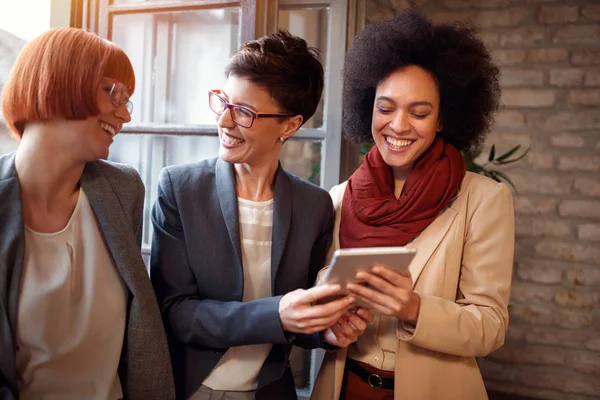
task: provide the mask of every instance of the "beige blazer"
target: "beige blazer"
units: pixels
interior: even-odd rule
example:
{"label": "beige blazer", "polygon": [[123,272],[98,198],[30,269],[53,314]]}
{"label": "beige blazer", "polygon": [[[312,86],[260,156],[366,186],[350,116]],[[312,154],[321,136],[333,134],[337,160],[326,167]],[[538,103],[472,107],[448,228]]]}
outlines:
{"label": "beige blazer", "polygon": [[[477,174],[467,172],[456,199],[410,244],[419,250],[410,267],[415,289],[421,296],[420,316],[413,334],[404,328],[401,320],[398,324],[395,369],[395,400],[468,400],[487,399],[485,388],[475,357],[485,356],[503,345],[508,323],[508,306],[513,264],[514,242],[514,212],[512,195],[506,185]],[[340,395],[347,349],[327,352],[310,400],[337,400]],[[331,189],[330,193],[336,208],[336,217],[333,248],[339,248],[339,229],[342,201],[347,181]]]}

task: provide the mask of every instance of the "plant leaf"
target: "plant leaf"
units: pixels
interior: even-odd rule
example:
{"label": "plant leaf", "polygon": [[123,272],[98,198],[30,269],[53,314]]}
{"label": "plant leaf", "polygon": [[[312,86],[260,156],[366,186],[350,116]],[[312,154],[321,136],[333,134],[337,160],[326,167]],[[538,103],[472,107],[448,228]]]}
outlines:
{"label": "plant leaf", "polygon": [[498,182],[501,182],[501,178],[497,175],[497,171],[488,171],[487,176],[492,179]]}
{"label": "plant leaf", "polygon": [[467,171],[474,172],[480,174],[485,170],[480,166],[474,163],[470,164],[467,164],[466,169]]}
{"label": "plant leaf", "polygon": [[493,145],[492,146],[489,154],[488,161],[493,161],[495,156],[495,144]]}
{"label": "plant leaf", "polygon": [[508,151],[504,154],[496,159],[496,161],[501,162],[506,160],[510,157],[520,149],[521,145],[518,145]]}
{"label": "plant leaf", "polygon": [[496,160],[492,163],[495,165],[504,165],[509,164],[520,161],[522,159],[527,155],[530,149],[528,147],[522,154],[517,157],[513,159],[501,161],[500,162]]}

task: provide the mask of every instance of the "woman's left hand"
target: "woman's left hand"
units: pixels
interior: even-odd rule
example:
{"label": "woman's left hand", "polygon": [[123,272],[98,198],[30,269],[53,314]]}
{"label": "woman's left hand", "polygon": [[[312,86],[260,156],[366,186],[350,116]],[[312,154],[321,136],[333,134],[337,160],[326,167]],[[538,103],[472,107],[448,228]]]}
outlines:
{"label": "woman's left hand", "polygon": [[412,290],[413,284],[410,275],[403,275],[396,272],[383,266],[378,265],[372,268],[370,272],[366,271],[357,271],[356,278],[358,281],[368,283],[369,287],[356,283],[347,283],[347,288],[351,294],[367,303],[371,309],[379,312],[384,315],[396,317],[401,320],[416,324],[418,318],[420,305],[420,298],[418,294]]}

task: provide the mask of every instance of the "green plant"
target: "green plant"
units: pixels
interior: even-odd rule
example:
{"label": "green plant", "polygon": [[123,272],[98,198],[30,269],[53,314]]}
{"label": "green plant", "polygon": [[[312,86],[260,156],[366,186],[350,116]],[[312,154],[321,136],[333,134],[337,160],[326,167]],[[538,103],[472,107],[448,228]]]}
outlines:
{"label": "green plant", "polygon": [[495,145],[492,145],[486,161],[482,166],[474,161],[481,155],[483,148],[480,148],[472,152],[463,152],[467,170],[476,173],[484,175],[498,182],[504,181],[511,186],[513,190],[517,193],[516,187],[505,172],[495,169],[489,167],[506,165],[517,162],[524,158],[529,151],[529,148],[525,149],[521,154],[517,155],[517,153],[520,149],[522,145],[517,145],[500,156],[496,157],[496,150]]}

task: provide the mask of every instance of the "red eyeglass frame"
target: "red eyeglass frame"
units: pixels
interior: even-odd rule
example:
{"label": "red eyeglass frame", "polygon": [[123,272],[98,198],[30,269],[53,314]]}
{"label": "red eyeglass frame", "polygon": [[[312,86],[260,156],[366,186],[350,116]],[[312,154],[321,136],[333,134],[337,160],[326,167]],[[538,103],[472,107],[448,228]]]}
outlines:
{"label": "red eyeglass frame", "polygon": [[[235,123],[245,128],[249,128],[253,125],[254,121],[258,118],[266,118],[287,117],[291,117],[296,116],[292,114],[276,113],[258,113],[252,110],[245,106],[229,103],[226,99],[221,96],[222,90],[208,90],[209,100],[209,107],[215,114],[220,115],[224,113],[226,109],[230,110],[232,117]],[[247,126],[246,126],[235,121],[234,117],[233,108],[240,108],[248,112],[252,117],[251,123]],[[221,113],[216,112],[215,110],[210,107],[210,99],[213,95],[218,97],[223,103],[225,107]]]}

